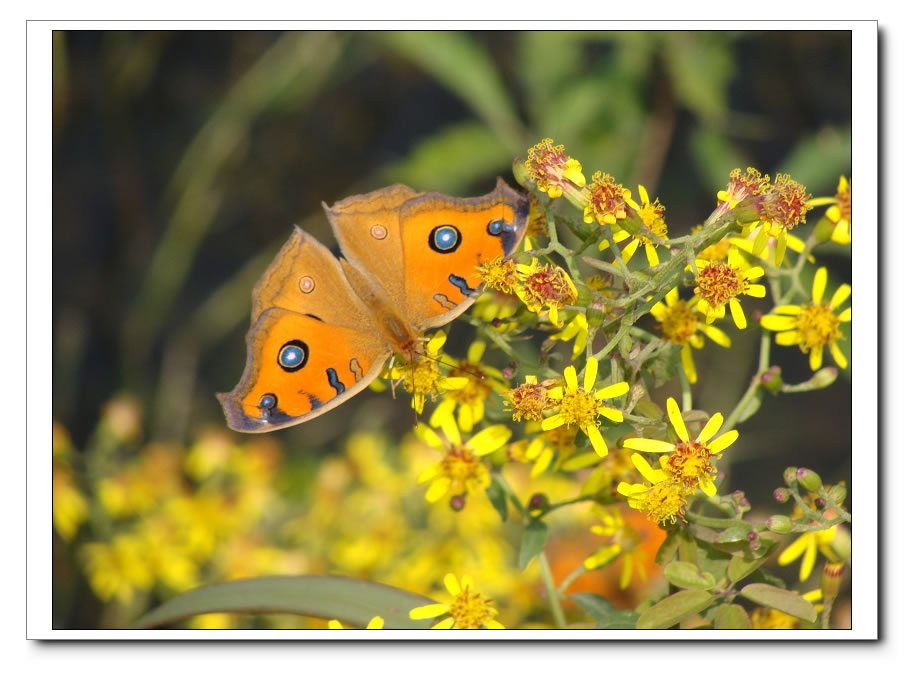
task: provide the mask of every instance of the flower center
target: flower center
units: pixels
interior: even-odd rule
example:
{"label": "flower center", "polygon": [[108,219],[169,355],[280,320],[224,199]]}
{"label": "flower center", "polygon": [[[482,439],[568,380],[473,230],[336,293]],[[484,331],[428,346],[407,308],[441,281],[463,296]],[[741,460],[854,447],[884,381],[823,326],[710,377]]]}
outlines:
{"label": "flower center", "polygon": [[547,388],[543,385],[532,383],[524,383],[509,391],[507,395],[508,402],[512,407],[512,419],[519,422],[522,418],[539,421],[543,419],[542,412],[554,405],[547,395]]}
{"label": "flower center", "polygon": [[770,191],[764,198],[762,205],[762,216],[766,220],[790,230],[798,224],[806,221],[805,215],[808,210],[807,201],[811,196],[803,185],[791,179],[789,174],[781,173],[776,176],[774,185]]}
{"label": "flower center", "polygon": [[626,205],[623,186],[615,182],[614,178],[607,173],[603,174],[597,170],[591,178],[592,182],[588,188],[589,196],[589,202],[588,207],[594,217],[600,224],[605,223],[614,224],[617,220],[626,218]]}
{"label": "flower center", "polygon": [[797,328],[800,340],[800,346],[803,351],[808,352],[813,349],[827,344],[840,337],[839,320],[837,316],[833,314],[827,305],[806,305],[801,307],[801,310],[797,317]]}
{"label": "flower center", "polygon": [[694,292],[712,305],[723,305],[746,290],[746,280],[738,270],[724,262],[714,262],[699,271],[695,280],[696,285]]}
{"label": "flower center", "polygon": [[471,404],[480,401],[484,401],[494,393],[490,383],[486,378],[480,365],[462,360],[457,368],[449,370],[449,377],[464,377],[469,379],[464,387],[454,391],[455,399],[463,403]]}
{"label": "flower center", "polygon": [[590,393],[579,388],[567,389],[562,399],[560,414],[564,417],[565,425],[578,424],[583,430],[592,425],[597,425],[599,420],[598,411],[603,403]]}
{"label": "flower center", "polygon": [[734,200],[739,202],[745,198],[763,193],[768,187],[770,178],[767,174],[764,178],[759,171],[749,166],[745,175],[742,175],[739,168],[734,169],[730,174],[730,179],[727,190],[727,194]]}
{"label": "flower center", "polygon": [[526,297],[525,302],[531,311],[536,311],[545,304],[554,305],[561,308],[576,301],[576,293],[560,268],[547,265],[540,265],[535,271],[528,275],[525,281],[525,291]]}
{"label": "flower center", "polygon": [[453,629],[479,629],[482,625],[496,616],[497,612],[492,606],[492,600],[484,597],[479,593],[471,592],[470,587],[465,587],[456,597],[450,607],[450,616],[454,619]]}
{"label": "flower center", "polygon": [[485,282],[488,287],[507,293],[511,293],[518,284],[518,276],[516,266],[513,260],[500,257],[482,264],[477,267],[480,278]]}
{"label": "flower center", "polygon": [[447,452],[441,463],[443,474],[455,482],[463,482],[469,479],[477,477],[477,469],[481,464],[478,458],[469,450],[463,447],[451,447]]}
{"label": "flower center", "polygon": [[663,336],[675,344],[685,344],[697,330],[698,317],[688,306],[685,300],[679,300],[673,304],[668,306],[664,317],[661,321]]}
{"label": "flower center", "polygon": [[678,519],[683,517],[684,505],[684,496],[681,488],[670,480],[666,480],[653,485],[648,491],[645,501],[648,518],[659,524],[665,523],[667,521],[673,523]]}
{"label": "flower center", "polygon": [[694,441],[692,442],[680,442],[669,457],[663,469],[670,474],[673,479],[681,483],[686,491],[699,485],[702,480],[713,477],[715,469],[711,461],[714,455],[710,449],[701,443]]}
{"label": "flower center", "polygon": [[852,220],[852,193],[851,182],[849,181],[844,189],[837,193],[836,197],[841,218],[845,220],[850,224]]}
{"label": "flower center", "polygon": [[[643,205],[637,212],[646,227],[655,235],[661,239],[665,239],[667,235],[667,226],[663,218],[665,210],[657,198],[654,203]],[[657,245],[647,237],[639,235],[640,240],[645,244]]]}

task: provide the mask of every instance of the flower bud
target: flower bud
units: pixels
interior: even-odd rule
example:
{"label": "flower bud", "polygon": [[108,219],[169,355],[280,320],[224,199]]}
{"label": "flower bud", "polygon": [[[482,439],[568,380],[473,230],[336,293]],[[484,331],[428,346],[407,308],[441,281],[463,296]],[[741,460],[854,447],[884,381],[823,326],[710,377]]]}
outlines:
{"label": "flower bud", "polygon": [[783,473],[783,478],[787,486],[792,486],[796,484],[797,480],[797,473],[798,469],[794,467],[787,467]]}
{"label": "flower bud", "polygon": [[790,491],[784,487],[780,487],[775,489],[773,493],[773,497],[777,502],[782,503],[787,502],[790,498]]}
{"label": "flower bud", "polygon": [[817,510],[823,510],[826,506],[826,502],[823,498],[819,497],[817,497],[814,501],[814,505]]}
{"label": "flower bud", "polygon": [[766,521],[767,528],[771,531],[778,534],[786,534],[791,530],[792,524],[791,520],[788,516],[782,515],[771,515]]}
{"label": "flower bud", "polygon": [[838,370],[834,367],[824,367],[815,373],[809,382],[817,389],[826,388],[836,381],[838,374]]}
{"label": "flower bud", "polygon": [[466,500],[464,495],[460,494],[461,495],[455,495],[450,498],[449,504],[451,509],[456,512],[460,512],[465,506]]}
{"label": "flower bud", "polygon": [[774,394],[780,391],[784,384],[781,375],[781,368],[778,366],[772,366],[761,374],[760,379],[764,387]]}
{"label": "flower bud", "polygon": [[804,467],[800,467],[797,471],[796,475],[799,482],[807,491],[815,491],[822,486],[822,481],[820,477],[816,472]]}
{"label": "flower bud", "polygon": [[537,493],[530,497],[528,504],[528,510],[532,513],[539,513],[543,512],[549,508],[549,501],[546,495],[542,493]]}
{"label": "flower bud", "polygon": [[596,299],[591,301],[587,308],[586,315],[588,326],[593,327],[598,327],[606,320],[607,310],[605,303],[601,299]]}
{"label": "flower bud", "polygon": [[843,481],[838,484],[829,488],[827,491],[828,498],[836,505],[841,506],[845,500],[847,494],[846,485]]}
{"label": "flower bud", "polygon": [[749,542],[753,542],[757,541],[759,534],[755,531],[751,530],[747,535],[747,539]]}
{"label": "flower bud", "polygon": [[813,230],[813,234],[817,242],[820,243],[830,240],[836,225],[830,220],[824,216],[817,222],[817,223]]}
{"label": "flower bud", "polygon": [[841,560],[850,561],[852,553],[851,544],[851,535],[845,526],[838,524],[836,530],[835,535],[830,545],[832,552]]}
{"label": "flower bud", "polygon": [[844,562],[827,562],[823,567],[820,577],[820,586],[823,595],[824,607],[834,601],[839,591],[845,566]]}

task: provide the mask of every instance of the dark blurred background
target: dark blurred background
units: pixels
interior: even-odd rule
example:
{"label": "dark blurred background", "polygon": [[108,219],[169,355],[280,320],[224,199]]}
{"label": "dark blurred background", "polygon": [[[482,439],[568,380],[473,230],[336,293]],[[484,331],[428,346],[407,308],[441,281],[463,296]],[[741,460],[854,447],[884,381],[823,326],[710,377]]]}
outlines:
{"label": "dark blurred background", "polygon": [[[54,34],[53,279],[53,412],[80,448],[93,430],[103,405],[116,393],[136,396],[148,440],[186,442],[208,423],[224,423],[214,392],[231,390],[243,370],[252,286],[297,223],[329,246],[335,245],[320,204],[398,182],[455,195],[478,195],[491,189],[498,174],[514,185],[510,164],[543,137],[551,137],[582,162],[588,179],[599,168],[627,186],[643,183],[666,206],[670,235],[682,235],[707,217],[732,168],[752,165],[765,173],[788,172],[815,196],[833,196],[841,174],[851,177],[851,35],[847,32],[310,32],[166,32],[58,32]],[[809,465],[831,483],[850,478],[850,379],[843,373],[831,389],[767,398],[762,409],[743,426],[730,474],[756,504],[768,504],[785,465]],[[290,452],[315,453],[346,434],[349,422],[401,432],[412,426],[407,400],[366,393],[309,424],[277,433]],[[757,333],[734,333],[732,352],[709,348],[698,356],[697,406],[706,410],[730,410],[747,385],[755,366]],[[850,282],[850,248],[829,244],[816,253],[830,271],[830,293],[840,281]],[[790,383],[810,376],[805,356],[794,346],[773,352]],[[453,323],[453,351],[468,339]]]}

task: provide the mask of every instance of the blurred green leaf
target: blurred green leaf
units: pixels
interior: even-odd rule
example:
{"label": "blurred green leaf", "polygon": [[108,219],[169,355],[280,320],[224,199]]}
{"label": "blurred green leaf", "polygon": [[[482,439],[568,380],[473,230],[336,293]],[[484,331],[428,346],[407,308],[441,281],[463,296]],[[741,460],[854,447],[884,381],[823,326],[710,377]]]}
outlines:
{"label": "blurred green leaf", "polygon": [[538,520],[533,520],[526,526],[522,541],[519,556],[519,569],[525,569],[533,557],[540,553],[544,546],[548,530],[547,525]]}
{"label": "blurred green leaf", "polygon": [[733,555],[729,562],[727,574],[732,583],[738,582],[758,569],[769,557],[769,553],[761,556],[755,557],[740,555]]}
{"label": "blurred green leaf", "polygon": [[498,513],[502,521],[505,522],[507,518],[507,498],[504,490],[494,477],[486,491],[487,495],[491,503]]}
{"label": "blurred green leaf", "polygon": [[828,127],[816,134],[805,137],[799,141],[786,158],[770,174],[777,172],[789,173],[793,179],[805,185],[814,196],[823,195],[833,196],[836,192],[839,176],[843,174],[849,177],[851,166],[851,128],[843,129]]}
{"label": "blurred green leaf", "polygon": [[472,108],[491,128],[511,154],[524,153],[521,147],[525,145],[526,133],[519,119],[507,88],[490,55],[469,34],[458,32],[432,31],[386,31],[368,34],[370,38],[403,56],[431,75]]}
{"label": "blurred green leaf", "polygon": [[178,595],[140,618],[135,624],[135,628],[151,628],[205,613],[220,612],[251,613],[288,613],[328,619],[337,619],[344,623],[364,628],[373,616],[382,616],[386,629],[429,628],[433,620],[411,620],[407,614],[412,608],[434,603],[429,598],[386,585],[338,576],[305,575],[301,576],[275,576],[234,581],[206,586]]}
{"label": "blurred green leaf", "polygon": [[404,183],[418,190],[436,190],[453,195],[460,195],[477,179],[495,173],[506,172],[511,161],[511,155],[499,138],[484,124],[476,122],[467,122],[449,126],[419,142],[404,160],[385,167],[380,173],[390,183]]}
{"label": "blurred green leaf", "polygon": [[592,593],[576,593],[568,596],[579,605],[584,612],[594,619],[596,629],[634,629],[638,614],[632,611],[621,611],[615,608],[605,597]]}
{"label": "blurred green leaf", "polygon": [[741,595],[759,605],[776,609],[790,615],[812,623],[816,620],[817,613],[813,605],[796,593],[761,583],[755,583],[744,587],[740,592]]}
{"label": "blurred green leaf", "polygon": [[752,629],[752,624],[744,608],[736,604],[722,604],[716,608],[714,619],[714,628],[718,630],[729,630]]}
{"label": "blurred green leaf", "polygon": [[715,584],[715,579],[711,573],[704,573],[695,565],[687,562],[679,561],[668,563],[664,570],[664,575],[669,582],[678,587],[687,589],[694,588],[711,589]]}
{"label": "blurred green leaf", "polygon": [[702,32],[671,31],[661,33],[664,64],[667,68],[676,97],[688,109],[696,113],[707,122],[712,123],[725,116],[727,111],[728,89],[734,70],[733,60],[725,38],[718,32]]}
{"label": "blurred green leaf", "polygon": [[660,546],[655,557],[655,562],[660,565],[665,565],[670,561],[678,551],[679,543],[679,533],[671,530]]}
{"label": "blurred green leaf", "polygon": [[706,185],[712,188],[713,201],[718,190],[723,188],[728,184],[730,171],[736,168],[746,168],[748,164],[743,160],[744,156],[731,142],[726,135],[708,126],[700,126],[693,130],[690,137],[690,148],[696,168],[702,176],[701,180]]}
{"label": "blurred green leaf", "polygon": [[694,589],[681,591],[669,596],[645,610],[638,619],[636,625],[637,629],[666,629],[693,615],[698,613],[707,607],[713,601],[713,596],[705,590]]}

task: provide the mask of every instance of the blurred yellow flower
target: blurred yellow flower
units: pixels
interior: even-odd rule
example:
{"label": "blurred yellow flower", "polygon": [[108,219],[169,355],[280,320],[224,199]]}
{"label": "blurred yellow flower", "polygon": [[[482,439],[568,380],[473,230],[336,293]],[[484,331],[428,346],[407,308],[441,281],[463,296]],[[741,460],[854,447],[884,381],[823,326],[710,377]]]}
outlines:
{"label": "blurred yellow flower", "polygon": [[137,592],[147,592],[153,584],[153,575],[148,564],[148,554],[144,543],[136,536],[120,534],[109,543],[89,543],[82,546],[81,553],[89,583],[99,598],[104,602],[114,599],[123,604],[128,604]]}
{"label": "blurred yellow flower", "polygon": [[414,620],[434,618],[447,614],[449,615],[431,627],[434,629],[478,629],[482,628],[499,629],[505,628],[495,619],[497,612],[491,600],[472,590],[473,584],[470,576],[464,576],[460,583],[454,574],[448,573],[444,579],[444,585],[454,600],[450,603],[439,603],[420,607],[410,610],[409,617]]}
{"label": "blurred yellow flower", "polygon": [[412,406],[417,413],[422,413],[426,398],[429,394],[432,400],[447,390],[460,389],[466,385],[468,379],[460,377],[449,377],[440,372],[438,363],[439,353],[447,338],[445,331],[438,331],[424,344],[424,351],[414,360],[397,362],[389,372],[394,381],[402,381],[405,390],[412,393]]}

